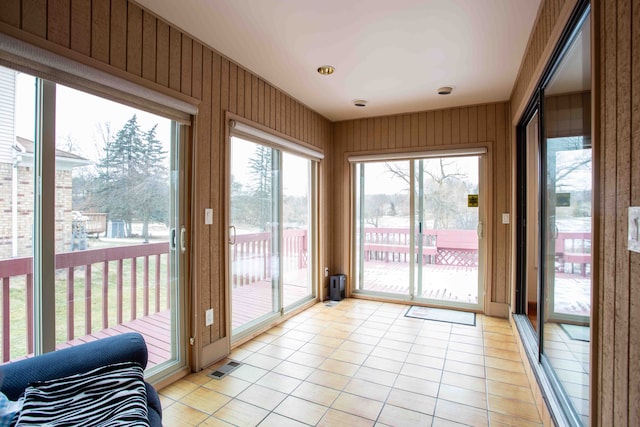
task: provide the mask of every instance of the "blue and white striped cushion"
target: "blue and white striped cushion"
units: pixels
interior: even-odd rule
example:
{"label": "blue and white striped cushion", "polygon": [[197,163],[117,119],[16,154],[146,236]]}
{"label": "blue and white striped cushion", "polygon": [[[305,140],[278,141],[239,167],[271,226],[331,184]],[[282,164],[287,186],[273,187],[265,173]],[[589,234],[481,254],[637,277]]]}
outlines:
{"label": "blue and white striped cushion", "polygon": [[73,425],[92,426],[149,426],[146,393],[142,368],[137,363],[121,363],[98,368],[85,373],[48,381],[34,383],[26,389],[24,403],[16,421],[16,426],[69,426]]}

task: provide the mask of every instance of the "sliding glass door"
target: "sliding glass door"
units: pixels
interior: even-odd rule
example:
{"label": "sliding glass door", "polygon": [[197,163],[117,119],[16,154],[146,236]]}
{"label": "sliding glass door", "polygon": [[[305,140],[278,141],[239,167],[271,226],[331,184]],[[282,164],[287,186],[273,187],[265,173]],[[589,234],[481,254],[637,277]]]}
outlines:
{"label": "sliding glass door", "polygon": [[152,375],[185,363],[182,301],[185,233],[181,232],[183,215],[179,178],[183,160],[180,141],[183,128],[172,120],[45,80],[1,68],[2,83],[15,94],[14,100],[2,99],[2,115],[11,112],[14,138],[0,140],[0,150],[11,155],[11,165],[6,170],[11,190],[10,197],[0,199],[12,213],[8,218],[11,228],[1,228],[2,238],[12,243],[1,251],[0,268],[3,284],[3,361],[54,350],[101,337],[131,331],[143,333],[149,352],[148,372]]}
{"label": "sliding glass door", "polygon": [[231,298],[231,327],[232,338],[237,338],[259,327],[262,323],[282,314],[284,310],[313,298],[314,226],[313,212],[315,163],[309,159],[242,137],[232,136],[231,140],[230,159],[230,174],[231,180],[229,205],[229,286]]}
{"label": "sliding glass door", "polygon": [[355,264],[356,278],[354,291],[416,300],[440,305],[478,308],[482,306],[482,207],[480,189],[480,165],[482,157],[478,155],[452,155],[384,162],[360,162],[355,164],[355,217],[356,227]]}

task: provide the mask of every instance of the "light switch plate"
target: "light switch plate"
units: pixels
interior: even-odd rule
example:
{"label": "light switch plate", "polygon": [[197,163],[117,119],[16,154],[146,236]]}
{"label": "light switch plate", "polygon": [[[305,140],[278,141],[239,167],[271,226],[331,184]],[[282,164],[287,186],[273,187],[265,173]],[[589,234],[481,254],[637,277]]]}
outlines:
{"label": "light switch plate", "polygon": [[640,252],[640,207],[635,206],[628,208],[628,250],[636,252]]}
{"label": "light switch plate", "polygon": [[212,309],[207,309],[205,313],[205,326],[209,326],[213,324],[214,322],[214,310]]}
{"label": "light switch plate", "polygon": [[509,224],[510,222],[510,217],[509,213],[502,213],[502,224]]}
{"label": "light switch plate", "polygon": [[206,208],[205,211],[205,225],[209,225],[213,224],[213,209],[209,208]]}

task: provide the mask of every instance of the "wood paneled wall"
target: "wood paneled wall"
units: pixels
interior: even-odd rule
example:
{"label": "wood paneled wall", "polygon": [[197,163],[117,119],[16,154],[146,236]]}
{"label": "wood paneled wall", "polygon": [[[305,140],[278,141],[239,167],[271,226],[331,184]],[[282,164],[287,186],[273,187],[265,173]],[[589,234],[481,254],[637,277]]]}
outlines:
{"label": "wood paneled wall", "polygon": [[[593,268],[593,298],[591,358],[591,424],[601,426],[640,425],[640,330],[637,326],[640,322],[640,254],[627,250],[628,206],[640,206],[640,24],[640,0],[591,0],[592,14],[593,110],[592,121],[594,155],[596,236],[593,249],[598,259]],[[559,32],[575,4],[575,0],[544,0],[537,25],[533,33],[511,98],[513,110],[512,122],[516,123],[537,81]]]}
{"label": "wood paneled wall", "polygon": [[593,1],[594,17],[596,83],[595,114],[597,142],[596,150],[599,155],[599,259],[596,279],[599,283],[597,324],[598,330],[597,351],[599,361],[594,379],[598,387],[596,425],[640,425],[640,312],[640,254],[627,250],[628,206],[640,206],[640,1],[636,0]]}
{"label": "wood paneled wall", "polygon": [[[224,234],[225,175],[225,133],[224,112],[229,111],[314,146],[324,151],[329,144],[332,135],[330,122],[255,75],[239,66],[131,2],[124,0],[3,0],[0,9],[0,30],[62,54],[72,53],[74,58],[157,90],[180,97],[187,96],[199,101],[199,111],[194,123],[193,168],[193,215],[191,280],[195,287],[196,304],[190,317],[203,325],[204,309],[215,308],[216,318],[213,326],[200,328],[199,345],[204,347],[225,336]],[[206,207],[214,208],[214,225],[204,226],[203,213]],[[321,242],[325,238],[321,231]]]}
{"label": "wood paneled wall", "polygon": [[[490,250],[492,260],[490,282],[491,303],[509,304],[509,284],[511,243],[509,227],[501,224],[498,213],[510,212],[512,172],[508,161],[511,157],[510,112],[507,102],[414,113],[339,122],[334,124],[334,147],[332,153],[332,171],[329,185],[335,195],[331,219],[334,236],[351,236],[349,211],[350,201],[350,167],[347,161],[348,155],[357,154],[482,146],[489,145],[492,168],[491,190],[493,194],[491,226],[493,244]],[[349,272],[349,238],[332,239],[331,254],[332,271]],[[496,314],[506,316],[507,310]]]}

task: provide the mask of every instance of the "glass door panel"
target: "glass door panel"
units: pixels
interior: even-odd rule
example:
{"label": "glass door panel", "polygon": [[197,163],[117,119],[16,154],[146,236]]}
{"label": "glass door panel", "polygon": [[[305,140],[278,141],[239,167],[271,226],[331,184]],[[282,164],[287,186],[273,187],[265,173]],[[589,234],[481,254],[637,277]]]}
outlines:
{"label": "glass door panel", "polygon": [[178,285],[175,258],[181,253],[170,249],[171,230],[179,230],[174,206],[176,194],[171,191],[171,154],[175,156],[176,128],[170,120],[57,84],[56,89],[56,207],[55,211],[56,295],[56,342],[59,347],[72,340],[83,340],[97,332],[111,334],[129,330],[143,333],[149,350],[149,368],[176,359],[179,346],[175,341],[177,306],[176,289]]}
{"label": "glass door panel", "polygon": [[282,261],[283,267],[283,306],[287,307],[312,295],[310,261],[311,235],[311,161],[285,152],[283,153],[282,172],[283,188],[282,192],[283,202],[282,214],[283,222]]}
{"label": "glass door panel", "polygon": [[526,127],[526,189],[526,238],[529,243],[526,249],[525,269],[526,273],[525,284],[526,303],[523,307],[532,326],[538,330],[538,300],[540,276],[539,265],[540,256],[539,249],[539,235],[540,229],[539,224],[540,212],[539,193],[540,172],[539,122],[539,115],[536,110]]}
{"label": "glass door panel", "polygon": [[543,250],[542,267],[542,298],[544,302],[541,350],[572,405],[573,412],[585,425],[589,424],[590,321],[591,303],[592,182],[593,178],[591,136],[590,20],[588,10],[582,17],[562,58],[544,91],[544,133],[541,157],[543,163],[542,208],[542,243]]}
{"label": "glass door panel", "polygon": [[280,224],[278,220],[280,207],[279,200],[279,174],[280,154],[277,150],[232,136],[231,143],[230,233],[230,279],[232,330],[233,336],[257,324],[266,316],[277,313],[280,308],[279,293],[280,267],[279,246]]}
{"label": "glass door panel", "polygon": [[415,161],[416,177],[416,212],[415,216],[417,237],[416,242],[416,297],[440,301],[448,304],[468,304],[477,305],[479,301],[479,243],[478,234],[482,231],[479,219],[479,156],[432,158]]}
{"label": "glass door panel", "polygon": [[362,163],[356,165],[356,239],[357,245],[356,290],[408,296],[411,294],[412,270],[411,246],[414,240],[411,226],[410,161],[396,161],[394,162],[384,162]]}
{"label": "glass door panel", "polygon": [[33,227],[34,219],[34,174],[35,160],[33,148],[36,121],[35,96],[36,81],[35,77],[0,66],[0,211],[2,215],[0,222],[0,281],[2,297],[2,363],[34,354],[34,322],[33,315],[34,275],[33,265],[34,245]]}

